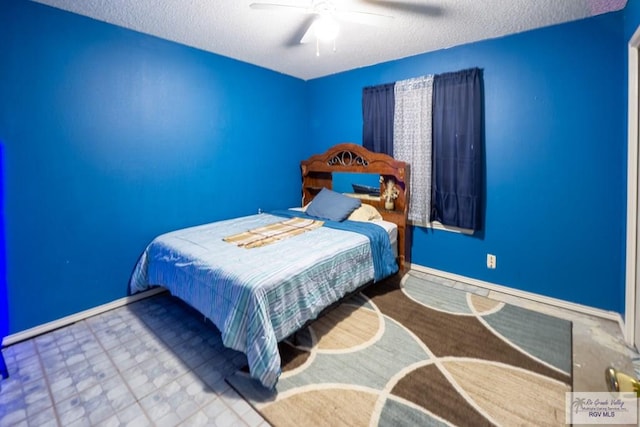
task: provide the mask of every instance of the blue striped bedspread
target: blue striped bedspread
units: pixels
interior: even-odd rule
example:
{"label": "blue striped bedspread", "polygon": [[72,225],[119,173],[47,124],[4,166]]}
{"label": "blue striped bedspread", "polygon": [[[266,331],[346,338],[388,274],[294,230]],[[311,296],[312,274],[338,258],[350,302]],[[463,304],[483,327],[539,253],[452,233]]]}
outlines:
{"label": "blue striped bedspread", "polygon": [[[222,241],[225,236],[281,221],[283,217],[270,214],[259,214],[222,221],[170,232],[156,237],[147,247],[141,256],[130,279],[130,291],[135,293],[157,285],[165,287],[175,296],[183,300],[209,318],[220,329],[224,346],[246,353],[251,375],[269,389],[275,385],[281,373],[281,363],[277,343],[317,316],[325,308],[365,283],[397,272],[386,231],[377,225],[345,221],[341,230],[325,226],[276,243],[256,248],[247,249]],[[376,273],[373,260],[377,257],[383,259],[384,271]],[[347,231],[349,223],[353,223],[353,231]],[[363,227],[371,229],[361,235]]]}

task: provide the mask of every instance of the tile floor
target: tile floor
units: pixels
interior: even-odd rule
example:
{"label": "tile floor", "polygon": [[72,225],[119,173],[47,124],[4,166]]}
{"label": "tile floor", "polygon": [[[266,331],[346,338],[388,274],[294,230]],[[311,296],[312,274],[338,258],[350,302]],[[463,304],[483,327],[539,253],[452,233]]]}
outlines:
{"label": "tile floor", "polygon": [[[0,383],[0,426],[170,426],[264,426],[268,425],[252,407],[225,382],[224,378],[246,363],[246,358],[240,353],[224,348],[217,329],[184,304],[164,293],[137,302],[87,319],[66,327],[11,346],[2,350],[11,376]],[[605,391],[604,369],[610,365],[627,372],[633,372],[633,359],[640,377],[640,356],[625,345],[618,325],[613,322],[554,308],[420,272],[412,271],[426,279],[532,309],[539,310],[574,321],[574,391]]]}
{"label": "tile floor", "polygon": [[159,426],[254,426],[269,425],[223,379],[246,363],[245,355],[223,347],[219,333],[212,325],[204,322],[200,315],[165,293],[90,318],[61,329],[9,347],[2,350],[11,376],[0,384],[0,426]]}

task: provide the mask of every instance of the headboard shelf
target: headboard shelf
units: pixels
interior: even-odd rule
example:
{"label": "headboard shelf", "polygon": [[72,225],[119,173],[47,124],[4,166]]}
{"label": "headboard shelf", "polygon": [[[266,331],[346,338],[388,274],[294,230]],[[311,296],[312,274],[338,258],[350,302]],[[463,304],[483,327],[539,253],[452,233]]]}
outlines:
{"label": "headboard shelf", "polygon": [[360,198],[362,202],[376,207],[384,219],[398,225],[398,262],[401,269],[410,261],[409,252],[410,242],[407,225],[409,190],[409,164],[396,160],[385,154],[372,152],[360,145],[352,143],[341,143],[332,147],[324,153],[314,155],[301,162],[302,180],[302,202],[303,206],[312,201],[322,188],[333,189],[333,173],[340,172],[372,174],[380,175],[386,183],[391,178],[400,190],[398,196],[394,201],[394,210],[385,209],[384,199],[380,197],[364,197]]}

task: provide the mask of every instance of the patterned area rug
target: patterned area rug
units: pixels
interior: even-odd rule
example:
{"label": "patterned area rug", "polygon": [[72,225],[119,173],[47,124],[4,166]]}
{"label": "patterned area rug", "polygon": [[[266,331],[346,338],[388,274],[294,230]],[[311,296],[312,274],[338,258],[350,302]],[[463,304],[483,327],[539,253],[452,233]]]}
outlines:
{"label": "patterned area rug", "polygon": [[237,390],[274,426],[358,426],[537,425],[565,425],[565,393],[571,390],[572,347],[570,322],[430,282],[411,272],[402,278],[395,276],[369,287],[362,293],[344,302],[295,336],[295,340],[280,344],[284,370],[275,390],[267,390],[241,370],[226,380]]}

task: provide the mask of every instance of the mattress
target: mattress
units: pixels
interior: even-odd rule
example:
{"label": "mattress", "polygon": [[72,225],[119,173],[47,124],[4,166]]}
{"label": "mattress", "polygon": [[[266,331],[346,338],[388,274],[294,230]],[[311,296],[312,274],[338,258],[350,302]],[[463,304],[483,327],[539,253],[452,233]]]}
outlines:
{"label": "mattress", "polygon": [[378,225],[384,229],[387,233],[389,237],[390,242],[392,251],[394,258],[398,256],[398,242],[397,244],[398,236],[398,228],[396,224],[388,221],[382,220],[372,220],[371,223]]}

